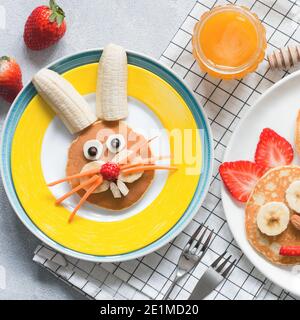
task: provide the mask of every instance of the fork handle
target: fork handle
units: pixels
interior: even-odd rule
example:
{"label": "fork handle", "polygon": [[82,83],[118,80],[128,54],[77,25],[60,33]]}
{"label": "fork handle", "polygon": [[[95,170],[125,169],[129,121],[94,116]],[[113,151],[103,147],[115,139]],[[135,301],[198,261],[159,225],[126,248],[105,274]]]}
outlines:
{"label": "fork handle", "polygon": [[164,296],[162,300],[166,300],[168,299],[176,284],[180,277],[176,277],[173,281],[171,285]]}

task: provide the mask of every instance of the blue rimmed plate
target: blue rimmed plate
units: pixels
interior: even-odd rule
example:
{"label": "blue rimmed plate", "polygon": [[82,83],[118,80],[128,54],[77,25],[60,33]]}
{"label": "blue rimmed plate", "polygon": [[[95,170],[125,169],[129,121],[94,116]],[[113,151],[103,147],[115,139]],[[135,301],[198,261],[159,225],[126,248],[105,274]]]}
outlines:
{"label": "blue rimmed plate", "polygon": [[[128,51],[129,76],[128,87],[130,105],[128,123],[133,127],[143,119],[142,127],[152,126],[159,129],[178,130],[184,135],[185,130],[192,130],[196,133],[193,144],[199,145],[194,156],[194,163],[180,163],[175,174],[168,176],[156,174],[154,184],[140,203],[127,211],[111,218],[99,209],[84,207],[76,223],[68,225],[65,218],[69,213],[68,207],[58,207],[53,204],[54,196],[45,184],[53,177],[47,173],[65,169],[64,158],[56,164],[47,160],[46,154],[51,154],[51,141],[55,141],[57,148],[67,148],[63,145],[69,138],[56,117],[37,95],[33,86],[30,82],[17,97],[7,117],[3,130],[1,153],[2,158],[1,169],[5,188],[9,199],[18,216],[28,229],[44,242],[58,251],[77,258],[99,262],[121,261],[137,258],[156,250],[174,238],[191,220],[198,210],[208,190],[212,172],[212,139],[210,129],[202,108],[198,104],[193,94],[173,72],[156,61],[143,55]],[[102,50],[90,50],[58,60],[49,67],[68,79],[93,107],[97,73],[97,66]],[[172,143],[167,138],[166,147],[173,151]]]}

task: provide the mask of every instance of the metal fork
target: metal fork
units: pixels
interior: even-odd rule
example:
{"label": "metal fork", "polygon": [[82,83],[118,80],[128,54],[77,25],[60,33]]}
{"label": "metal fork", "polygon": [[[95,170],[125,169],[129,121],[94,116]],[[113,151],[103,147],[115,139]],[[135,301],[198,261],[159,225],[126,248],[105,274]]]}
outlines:
{"label": "metal fork", "polygon": [[236,259],[232,262],[224,269],[226,265],[230,262],[231,255],[226,258],[218,267],[218,265],[225,256],[227,252],[226,251],[218,257],[204,273],[197,284],[190,297],[189,300],[202,300],[218,286],[228,275],[235,264],[236,263]]}
{"label": "metal fork", "polygon": [[[206,240],[202,246],[201,242],[209,229],[202,224],[201,224],[194,233],[184,248],[178,261],[175,277],[170,287],[164,296],[163,300],[167,300],[170,294],[178,281],[190,271],[197,266],[203,257],[207,250],[211,239],[213,234],[213,230],[211,230]],[[197,241],[197,238],[200,233],[200,237]]]}

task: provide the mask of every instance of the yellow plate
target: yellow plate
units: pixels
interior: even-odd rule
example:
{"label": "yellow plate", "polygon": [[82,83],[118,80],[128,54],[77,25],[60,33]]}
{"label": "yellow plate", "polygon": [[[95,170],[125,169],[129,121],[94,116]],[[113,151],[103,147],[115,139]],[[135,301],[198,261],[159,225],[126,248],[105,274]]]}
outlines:
{"label": "yellow plate", "polygon": [[[184,135],[183,129],[192,129],[194,133],[191,149],[196,151],[197,162],[190,164],[183,163],[178,165],[178,170],[169,175],[162,191],[151,204],[135,215],[119,221],[100,222],[78,217],[70,224],[66,223],[70,213],[65,207],[54,205],[55,199],[46,184],[41,164],[42,145],[45,133],[48,127],[53,120],[54,114],[37,94],[27,105],[16,127],[15,133],[12,139],[11,160],[11,169],[13,182],[19,201],[27,216],[42,235],[47,237],[56,249],[75,256],[92,260],[102,257],[113,256],[113,260],[123,260],[122,256],[129,258],[142,255],[159,247],[164,244],[161,240],[172,228],[178,224],[189,209],[194,211],[198,204],[194,204],[193,208],[189,208],[199,185],[201,171],[203,162],[202,155],[203,148],[196,121],[190,108],[179,93],[166,81],[152,72],[136,65],[129,65],[128,94],[146,105],[154,112],[166,129],[170,131],[175,128]],[[97,63],[90,63],[82,66],[73,68],[63,74],[83,96],[95,92],[97,69]],[[171,154],[175,152],[174,158],[184,156],[185,145],[182,150],[174,149],[174,141],[170,139]],[[206,169],[204,187],[196,192],[205,193],[209,182],[206,176],[211,174],[210,167]],[[187,174],[186,168],[194,169],[193,174]],[[207,153],[212,151],[210,145]],[[174,231],[172,237],[178,233]]]}

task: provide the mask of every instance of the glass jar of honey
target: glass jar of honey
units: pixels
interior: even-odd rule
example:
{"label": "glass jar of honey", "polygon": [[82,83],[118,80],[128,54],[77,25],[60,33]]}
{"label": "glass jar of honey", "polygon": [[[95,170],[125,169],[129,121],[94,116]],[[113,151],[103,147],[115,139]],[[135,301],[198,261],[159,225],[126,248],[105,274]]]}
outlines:
{"label": "glass jar of honey", "polygon": [[199,21],[195,25],[192,39],[193,49],[193,55],[198,62],[202,70],[213,76],[223,79],[238,79],[255,70],[260,62],[263,60],[267,43],[265,29],[256,15],[252,13],[247,8],[234,5],[226,5],[216,7],[210,11],[203,14]]}

